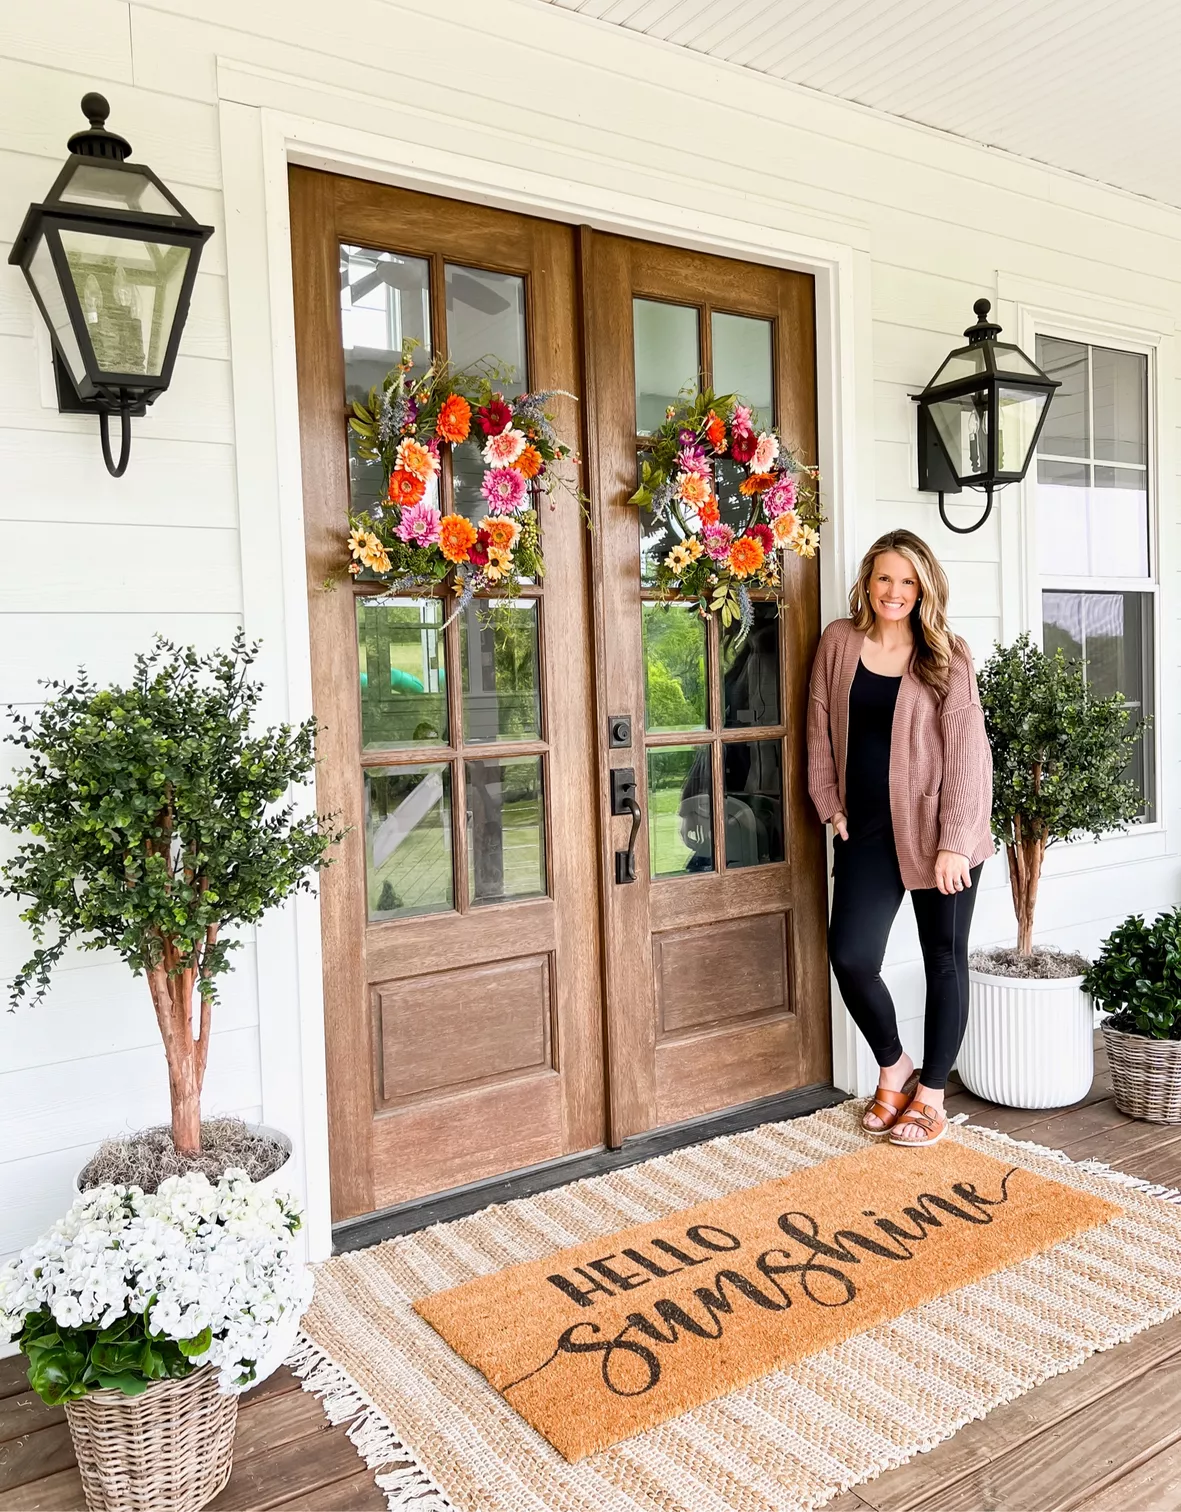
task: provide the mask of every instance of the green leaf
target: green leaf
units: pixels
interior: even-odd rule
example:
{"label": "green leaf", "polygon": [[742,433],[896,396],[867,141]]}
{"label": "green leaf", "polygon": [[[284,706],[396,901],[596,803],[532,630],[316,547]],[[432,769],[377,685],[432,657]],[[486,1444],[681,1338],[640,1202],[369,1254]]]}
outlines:
{"label": "green leaf", "polygon": [[181,1353],[190,1358],[201,1355],[208,1351],[212,1343],[212,1333],[211,1328],[207,1327],[200,1334],[189,1339],[184,1339],[177,1341]]}
{"label": "green leaf", "polygon": [[128,1397],[134,1397],[144,1393],[152,1383],[129,1372],[110,1374],[99,1372],[95,1377],[97,1384],[104,1389],[118,1390]]}

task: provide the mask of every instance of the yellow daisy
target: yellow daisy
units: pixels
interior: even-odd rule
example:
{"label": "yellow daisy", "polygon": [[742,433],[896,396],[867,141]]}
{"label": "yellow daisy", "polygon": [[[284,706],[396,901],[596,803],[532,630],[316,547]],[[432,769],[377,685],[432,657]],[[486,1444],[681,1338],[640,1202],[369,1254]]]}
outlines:
{"label": "yellow daisy", "polygon": [[790,543],[791,549],[799,556],[803,558],[813,558],[820,543],[819,533],[811,527],[801,525]]}
{"label": "yellow daisy", "polygon": [[696,536],[690,536],[683,544],[693,561],[697,560],[702,556],[704,549],[700,542]]}
{"label": "yellow daisy", "polygon": [[684,544],[678,544],[670,551],[665,560],[665,565],[673,572],[679,575],[684,572],[694,559],[692,554]]}

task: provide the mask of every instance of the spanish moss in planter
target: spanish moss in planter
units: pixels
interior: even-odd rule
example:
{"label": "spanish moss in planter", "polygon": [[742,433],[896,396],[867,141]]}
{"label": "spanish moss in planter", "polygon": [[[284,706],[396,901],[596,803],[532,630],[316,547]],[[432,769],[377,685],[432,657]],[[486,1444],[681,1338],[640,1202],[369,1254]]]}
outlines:
{"label": "spanish moss in planter", "polygon": [[203,654],[157,637],[150,652],[136,657],[133,680],[126,686],[97,687],[82,669],[72,682],[47,681],[48,699],[30,718],[13,713],[15,744],[27,753],[27,764],[0,796],[0,821],[22,838],[15,856],[0,869],[0,894],[19,898],[37,946],[11,985],[12,1006],[44,997],[54,968],[68,948],[114,950],[147,986],[167,1057],[174,1150],[190,1157],[201,1150],[201,1097],[219,981],[240,941],[233,934],[301,890],[307,890],[341,833],[321,817],[298,814],[291,790],[312,776],[316,721],[255,731],[252,724],[263,690],[248,677],[258,651],[238,632],[229,650]]}
{"label": "spanish moss in planter", "polygon": [[979,674],[979,691],[993,758],[992,833],[1005,846],[1017,931],[1016,948],[974,951],[970,961],[970,1002],[967,1029],[956,1068],[966,1085],[978,1095],[1004,1105],[1029,1108],[1065,1106],[1085,1096],[1093,1078],[1093,1015],[1083,987],[1086,958],[1033,945],[1034,913],[1046,850],[1052,844],[1123,829],[1141,810],[1140,794],[1124,777],[1140,733],[1121,694],[1096,698],[1088,689],[1081,668],[1058,652],[1047,656],[1024,635],[1007,648],[998,647]]}

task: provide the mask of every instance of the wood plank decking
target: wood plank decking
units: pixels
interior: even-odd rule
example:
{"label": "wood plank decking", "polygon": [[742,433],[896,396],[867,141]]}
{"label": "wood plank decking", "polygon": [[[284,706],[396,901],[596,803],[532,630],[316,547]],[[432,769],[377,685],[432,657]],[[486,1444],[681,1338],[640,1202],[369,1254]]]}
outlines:
{"label": "wood plank decking", "polygon": [[[932,1451],[829,1503],[830,1512],[1084,1512],[1181,1512],[1181,1321],[1181,1316],[1087,1362],[973,1423]],[[328,1427],[318,1404],[285,1370],[243,1399],[232,1480],[211,1507],[219,1512],[364,1512],[381,1512],[386,1502],[341,1429]],[[961,1089],[948,1099],[951,1112],[969,1112],[971,1121],[1067,1151],[1074,1158],[1094,1157],[1161,1183],[1181,1187],[1181,1126],[1155,1126],[1127,1119],[1114,1107],[1100,1043],[1097,1047],[1098,1076],[1086,1101],[1049,1115],[992,1107]],[[84,1505],[63,1411],[46,1407],[29,1392],[17,1360],[0,1360],[0,1512],[74,1512]]]}

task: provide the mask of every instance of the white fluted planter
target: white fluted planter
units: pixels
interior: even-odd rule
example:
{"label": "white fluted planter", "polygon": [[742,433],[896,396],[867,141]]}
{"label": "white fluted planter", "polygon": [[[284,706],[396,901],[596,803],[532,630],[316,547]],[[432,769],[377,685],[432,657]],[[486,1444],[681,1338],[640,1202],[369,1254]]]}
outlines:
{"label": "white fluted planter", "polygon": [[1042,980],[1012,978],[970,970],[970,1002],[967,1029],[956,1067],[966,1087],[978,1097],[1006,1106],[1031,1109],[1064,1107],[1080,1101],[1090,1089],[1094,1075],[1093,1012],[1090,998],[1081,991],[1082,976]]}

